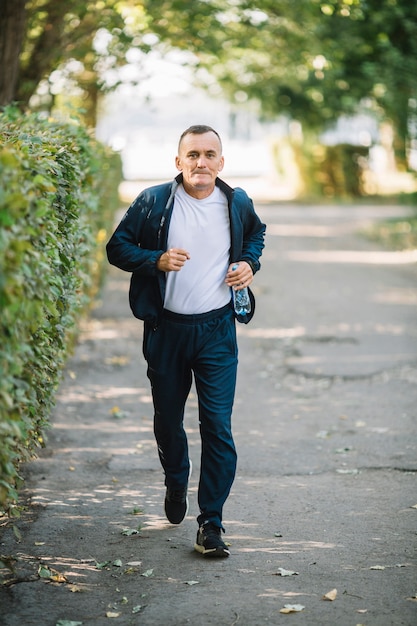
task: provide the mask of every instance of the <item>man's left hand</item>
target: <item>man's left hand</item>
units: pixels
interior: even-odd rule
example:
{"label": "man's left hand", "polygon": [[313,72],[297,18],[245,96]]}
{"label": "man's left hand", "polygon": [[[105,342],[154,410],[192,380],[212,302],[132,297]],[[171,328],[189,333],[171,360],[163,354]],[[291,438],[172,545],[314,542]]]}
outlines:
{"label": "man's left hand", "polygon": [[[239,261],[230,265],[225,279],[226,284],[236,290],[239,290],[250,285],[253,279],[253,272],[249,264],[245,261]],[[237,267],[234,271],[232,268],[237,266]]]}

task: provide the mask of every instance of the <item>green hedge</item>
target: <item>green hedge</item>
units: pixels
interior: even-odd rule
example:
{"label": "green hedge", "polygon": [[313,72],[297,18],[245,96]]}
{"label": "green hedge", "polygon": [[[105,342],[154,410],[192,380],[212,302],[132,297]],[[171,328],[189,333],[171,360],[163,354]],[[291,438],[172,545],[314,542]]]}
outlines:
{"label": "green hedge", "polygon": [[366,195],[364,175],[368,167],[369,151],[368,147],[345,144],[341,144],[330,146],[307,141],[302,144],[292,143],[296,162],[302,178],[303,188],[301,195],[305,197],[356,198]]}
{"label": "green hedge", "polygon": [[17,499],[20,480],[19,465],[33,456],[37,448],[42,445],[55,394],[66,359],[74,341],[78,319],[99,287],[103,260],[103,247],[118,203],[117,190],[121,177],[120,159],[89,136],[87,131],[75,123],[65,124],[43,119],[35,115],[22,116],[14,108],[7,108],[0,116],[0,435],[0,509],[6,510]]}

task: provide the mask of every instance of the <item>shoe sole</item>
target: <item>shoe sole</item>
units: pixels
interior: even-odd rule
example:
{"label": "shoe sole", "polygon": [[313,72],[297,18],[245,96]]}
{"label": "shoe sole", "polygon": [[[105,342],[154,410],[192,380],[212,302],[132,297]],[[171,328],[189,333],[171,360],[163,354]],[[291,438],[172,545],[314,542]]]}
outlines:
{"label": "shoe sole", "polygon": [[219,548],[206,549],[202,546],[196,543],[194,545],[194,549],[205,557],[208,558],[225,558],[230,556],[230,552],[227,548],[223,548],[217,547]]}

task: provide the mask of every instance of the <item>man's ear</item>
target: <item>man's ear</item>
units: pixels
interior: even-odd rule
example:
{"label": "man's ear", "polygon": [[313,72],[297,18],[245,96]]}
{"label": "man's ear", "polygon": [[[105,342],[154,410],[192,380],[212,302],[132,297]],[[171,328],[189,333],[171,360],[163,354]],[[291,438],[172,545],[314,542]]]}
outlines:
{"label": "man's ear", "polygon": [[220,173],[223,169],[224,165],[224,157],[222,155],[219,165],[218,170]]}
{"label": "man's ear", "polygon": [[179,156],[176,156],[175,158],[175,162],[176,168],[180,171],[182,171],[181,161]]}

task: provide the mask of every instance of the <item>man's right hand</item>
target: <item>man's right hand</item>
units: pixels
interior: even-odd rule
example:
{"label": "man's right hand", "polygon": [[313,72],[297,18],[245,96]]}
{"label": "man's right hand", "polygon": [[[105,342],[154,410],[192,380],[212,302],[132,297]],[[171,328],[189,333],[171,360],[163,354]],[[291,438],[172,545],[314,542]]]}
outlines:
{"label": "man's right hand", "polygon": [[171,248],[161,255],[156,264],[158,270],[165,272],[176,271],[180,271],[184,265],[186,261],[190,259],[190,254],[186,250],[175,248]]}

